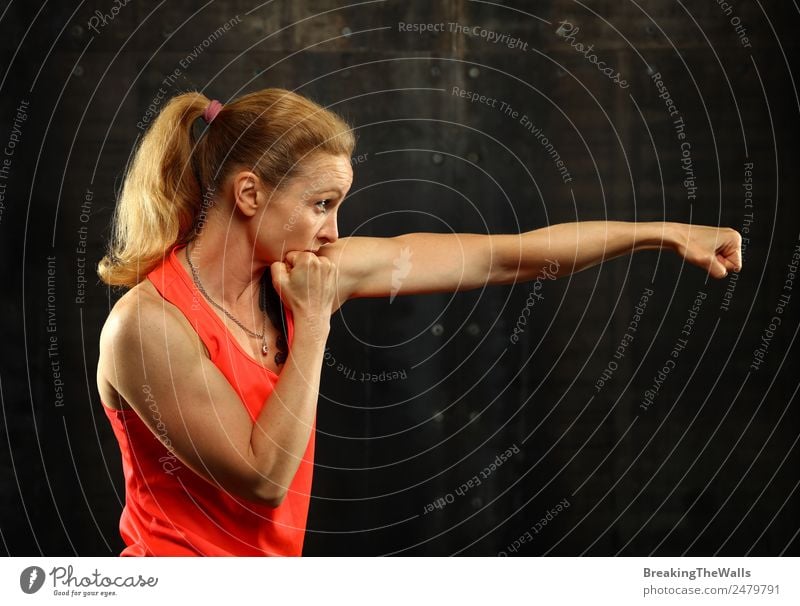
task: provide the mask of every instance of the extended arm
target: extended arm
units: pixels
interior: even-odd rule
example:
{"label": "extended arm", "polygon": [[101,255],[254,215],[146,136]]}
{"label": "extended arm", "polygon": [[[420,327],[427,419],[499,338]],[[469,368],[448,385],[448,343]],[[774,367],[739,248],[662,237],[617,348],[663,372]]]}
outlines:
{"label": "extended arm", "polygon": [[609,259],[642,250],[664,248],[674,251],[718,279],[741,268],[741,235],[733,229],[660,222],[586,221],[558,224],[518,234],[501,235],[412,233],[390,238],[346,237],[320,250],[320,254],[329,257],[339,269],[338,306],[349,298],[394,296],[398,295],[469,290],[488,284],[503,284],[531,280],[546,266],[559,277],[575,273]]}
{"label": "extended arm", "polygon": [[559,267],[555,277],[568,275],[620,256],[638,251],[664,248],[678,253],[691,263],[705,269],[712,277],[723,278],[730,271],[739,271],[741,267],[741,236],[733,229],[674,223],[652,222],[586,221],[558,224],[517,235],[491,236],[497,241],[503,268],[496,282],[505,283],[530,280],[546,265]]}

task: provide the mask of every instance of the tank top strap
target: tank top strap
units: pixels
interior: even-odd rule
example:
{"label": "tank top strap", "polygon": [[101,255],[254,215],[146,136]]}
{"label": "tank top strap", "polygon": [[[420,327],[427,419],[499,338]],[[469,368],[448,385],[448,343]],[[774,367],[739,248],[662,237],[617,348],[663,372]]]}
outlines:
{"label": "tank top strap", "polygon": [[220,337],[220,333],[204,305],[199,292],[189,280],[183,267],[177,257],[177,253],[184,246],[174,246],[166,257],[163,263],[150,272],[147,277],[165,300],[174,305],[180,310],[198,334],[209,352],[212,362],[216,362],[223,347]]}

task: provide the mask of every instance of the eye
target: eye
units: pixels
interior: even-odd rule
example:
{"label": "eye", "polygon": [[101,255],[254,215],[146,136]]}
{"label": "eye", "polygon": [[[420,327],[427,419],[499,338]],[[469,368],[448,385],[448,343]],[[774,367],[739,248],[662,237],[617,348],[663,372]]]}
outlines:
{"label": "eye", "polygon": [[322,209],[323,211],[327,211],[327,208],[330,203],[330,199],[324,199],[326,200],[321,200],[316,203],[316,205]]}

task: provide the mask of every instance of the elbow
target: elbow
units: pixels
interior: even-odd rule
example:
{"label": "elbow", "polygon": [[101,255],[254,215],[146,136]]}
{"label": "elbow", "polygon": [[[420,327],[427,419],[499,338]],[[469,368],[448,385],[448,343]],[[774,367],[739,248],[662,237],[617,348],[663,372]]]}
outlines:
{"label": "elbow", "polygon": [[280,491],[272,493],[267,499],[262,502],[266,506],[274,509],[281,506],[288,492],[284,490],[280,490]]}
{"label": "elbow", "polygon": [[503,285],[515,283],[517,276],[517,272],[514,268],[510,267],[502,260],[494,260],[489,262],[488,263],[486,269],[484,270],[487,277],[486,283],[494,285]]}
{"label": "elbow", "polygon": [[570,268],[563,265],[557,260],[546,258],[532,264],[501,268],[495,283],[500,284],[515,284],[521,282],[544,282],[550,280],[555,280],[584,269],[574,266]]}
{"label": "elbow", "polygon": [[273,509],[281,506],[287,494],[287,490],[283,487],[278,485],[273,481],[268,478],[262,478],[250,497],[250,500]]}

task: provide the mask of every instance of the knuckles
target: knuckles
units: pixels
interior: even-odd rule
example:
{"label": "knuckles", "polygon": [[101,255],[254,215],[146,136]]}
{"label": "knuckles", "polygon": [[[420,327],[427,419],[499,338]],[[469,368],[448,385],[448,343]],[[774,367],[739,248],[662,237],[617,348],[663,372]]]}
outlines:
{"label": "knuckles", "polygon": [[323,257],[309,251],[290,251],[286,256],[287,258],[297,262],[302,262],[310,263],[319,262],[327,262],[331,261],[327,257]]}
{"label": "knuckles", "polygon": [[320,275],[325,279],[331,279],[336,273],[336,264],[327,257],[319,256],[309,251],[292,251],[285,256],[289,266],[293,269],[301,269],[303,273],[307,274],[312,273]]}
{"label": "knuckles", "polygon": [[296,256],[293,264],[296,266],[301,265],[309,268],[312,267],[317,267],[327,269],[325,270],[335,267],[332,261],[326,257],[322,257],[310,252],[305,251],[300,253]]}

